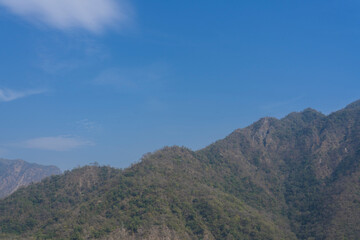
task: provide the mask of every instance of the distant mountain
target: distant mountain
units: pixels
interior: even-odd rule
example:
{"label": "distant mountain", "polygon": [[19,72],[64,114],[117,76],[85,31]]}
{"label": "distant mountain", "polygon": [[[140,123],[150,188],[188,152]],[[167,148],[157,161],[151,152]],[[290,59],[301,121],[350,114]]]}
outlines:
{"label": "distant mountain", "polygon": [[15,191],[21,186],[25,186],[33,182],[39,182],[44,178],[53,175],[59,174],[62,172],[57,167],[51,166],[43,166],[35,164],[31,164],[26,162],[22,160],[12,160],[0,159],[0,198],[6,197]]}
{"label": "distant mountain", "polygon": [[228,136],[199,151],[192,151],[183,147],[167,147],[143,157],[140,162],[124,170],[107,167],[91,166],[75,169],[20,189],[9,197],[0,201],[0,238],[71,239],[254,239],[321,239],[360,239],[360,102],[355,102],[347,107],[327,116],[312,109],[292,113],[282,119],[264,118],[245,128],[236,130]]}

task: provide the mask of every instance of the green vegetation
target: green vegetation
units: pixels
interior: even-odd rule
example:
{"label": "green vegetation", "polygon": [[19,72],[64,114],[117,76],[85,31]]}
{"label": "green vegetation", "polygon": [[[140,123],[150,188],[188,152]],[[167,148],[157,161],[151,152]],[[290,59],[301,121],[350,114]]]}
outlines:
{"label": "green vegetation", "polygon": [[0,201],[0,238],[67,239],[268,239],[360,239],[360,171],[359,166],[360,150],[360,106],[354,105],[327,116],[310,109],[297,113],[293,113],[282,119],[264,118],[246,128],[237,130],[224,139],[196,152],[182,147],[166,147],[152,154],[148,154],[142,158],[140,162],[125,170],[96,166],[89,166],[66,172],[62,175],[49,178],[19,190],[6,199]]}

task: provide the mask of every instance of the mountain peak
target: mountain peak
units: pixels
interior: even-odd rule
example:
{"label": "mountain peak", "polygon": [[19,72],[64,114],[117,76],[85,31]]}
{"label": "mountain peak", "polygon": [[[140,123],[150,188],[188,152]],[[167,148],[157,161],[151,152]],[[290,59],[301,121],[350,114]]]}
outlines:
{"label": "mountain peak", "polygon": [[354,102],[349,104],[344,108],[346,109],[353,109],[360,108],[360,100],[358,100]]}
{"label": "mountain peak", "polygon": [[324,114],[314,109],[310,108],[307,108],[300,112],[293,112],[289,114],[285,117],[282,119],[287,120],[291,120],[296,121],[296,122],[300,120],[303,122],[311,122],[314,120],[321,118],[326,117]]}
{"label": "mountain peak", "polygon": [[17,160],[0,159],[0,198],[5,197],[16,191],[19,187],[28,185],[32,182],[38,182],[44,178],[52,175],[61,174],[61,170],[54,166],[44,166],[32,163],[29,163],[19,159]]}

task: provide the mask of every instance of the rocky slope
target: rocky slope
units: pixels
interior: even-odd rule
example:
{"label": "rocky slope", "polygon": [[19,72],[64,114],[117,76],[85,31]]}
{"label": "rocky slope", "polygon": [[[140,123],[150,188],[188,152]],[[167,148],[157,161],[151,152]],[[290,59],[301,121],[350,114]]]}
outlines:
{"label": "rocky slope", "polygon": [[33,182],[39,182],[44,178],[53,175],[62,173],[57,167],[51,166],[43,166],[35,164],[31,164],[26,162],[22,160],[12,160],[0,159],[0,198],[6,197],[15,191],[21,186],[25,186]]}
{"label": "rocky slope", "polygon": [[352,104],[341,110],[326,116],[312,109],[307,109],[302,112],[290,114],[283,119],[263,118],[246,128],[236,130],[228,136],[199,151],[192,151],[183,147],[166,147],[156,152],[144,156],[140,162],[124,170],[96,166],[80,168],[21,189],[0,202],[0,237],[55,239],[250,239],[360,239],[360,101]]}

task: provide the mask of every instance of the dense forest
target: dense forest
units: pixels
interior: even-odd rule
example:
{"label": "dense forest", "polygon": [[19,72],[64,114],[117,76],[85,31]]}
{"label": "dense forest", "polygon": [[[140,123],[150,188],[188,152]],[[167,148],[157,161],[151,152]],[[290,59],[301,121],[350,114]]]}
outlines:
{"label": "dense forest", "polygon": [[15,239],[217,239],[360,239],[360,100],[341,110],[326,116],[312,109],[292,113],[281,119],[263,118],[248,127],[236,130],[228,136],[198,151],[193,151],[184,147],[166,147],[153,153],[144,155],[139,162],[126,169],[118,169],[102,166],[88,166],[72,170],[20,189],[0,202],[0,238]]}

